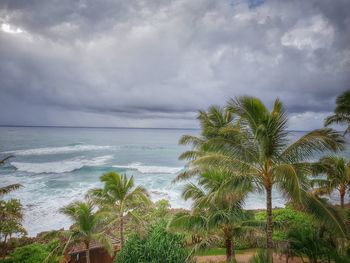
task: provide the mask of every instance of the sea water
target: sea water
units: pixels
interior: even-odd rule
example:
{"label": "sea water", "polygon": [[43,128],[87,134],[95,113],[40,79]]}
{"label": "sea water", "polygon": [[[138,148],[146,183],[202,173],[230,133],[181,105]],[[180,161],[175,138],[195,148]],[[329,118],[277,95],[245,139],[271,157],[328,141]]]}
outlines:
{"label": "sea water", "polygon": [[[102,186],[98,178],[107,171],[114,171],[126,174],[135,178],[136,185],[143,185],[148,191],[153,201],[168,199],[173,208],[181,207],[189,208],[192,203],[182,200],[181,193],[185,182],[175,183],[173,181],[178,173],[184,169],[185,165],[183,161],[178,160],[178,155],[190,148],[177,145],[180,138],[183,134],[198,135],[200,130],[162,129],[122,129],[100,128],[64,128],[42,127],[0,127],[0,158],[13,155],[6,165],[0,168],[0,186],[16,183],[21,183],[24,187],[9,194],[4,198],[16,198],[20,199],[25,209],[24,226],[32,237],[40,232],[56,229],[67,228],[72,224],[67,217],[59,212],[60,208],[76,200],[82,200],[89,189]],[[265,198],[263,194],[251,194],[245,204],[246,209],[265,208]],[[280,207],[284,205],[284,201],[278,191],[273,191],[273,207]],[[304,132],[292,132],[292,139],[301,136]],[[337,194],[331,197],[337,202]],[[343,154],[350,157],[349,150]]]}

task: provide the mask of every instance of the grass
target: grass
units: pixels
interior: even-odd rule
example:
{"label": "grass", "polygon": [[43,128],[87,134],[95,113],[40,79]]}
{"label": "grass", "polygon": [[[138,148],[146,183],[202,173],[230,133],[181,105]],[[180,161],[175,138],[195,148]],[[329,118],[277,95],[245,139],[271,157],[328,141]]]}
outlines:
{"label": "grass", "polygon": [[[198,251],[199,252],[195,253],[195,256],[212,256],[221,255],[225,255],[226,251],[225,248],[211,248],[206,250]],[[255,253],[255,249],[244,249],[242,250],[235,250],[235,253],[238,254],[242,254],[248,251],[254,251]]]}
{"label": "grass", "polygon": [[199,251],[194,255],[199,256],[208,256],[221,255],[225,255],[225,248],[209,248],[211,249],[201,250],[203,251]]}

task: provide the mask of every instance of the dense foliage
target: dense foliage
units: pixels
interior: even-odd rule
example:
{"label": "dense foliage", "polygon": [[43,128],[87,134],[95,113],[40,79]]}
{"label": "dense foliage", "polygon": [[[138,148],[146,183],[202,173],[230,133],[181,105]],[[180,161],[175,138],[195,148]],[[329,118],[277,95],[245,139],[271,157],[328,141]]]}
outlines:
{"label": "dense foliage", "polygon": [[[23,213],[23,208],[19,200],[15,199],[8,200],[0,200],[0,252],[1,256],[6,255],[8,250],[8,241],[13,235],[22,236],[26,235],[26,230],[22,227]],[[21,184],[12,184],[0,188],[0,198],[5,195],[21,187]],[[0,166],[5,164],[5,161],[9,159],[11,156],[5,158],[0,160]]]}
{"label": "dense foliage", "polygon": [[[305,213],[296,210],[289,207],[283,209],[274,209],[272,213],[274,221],[274,227],[275,229],[273,237],[273,241],[285,241],[287,238],[287,233],[290,228],[299,227],[311,228],[311,227],[315,226],[315,220],[309,215]],[[264,210],[255,214],[256,220],[266,221],[266,214]]]}
{"label": "dense foliage", "polygon": [[[224,108],[213,106],[207,111],[200,111],[198,118],[202,128],[200,136],[184,135],[179,144],[192,145],[192,149],[183,153],[179,159],[188,160],[188,168],[178,175],[177,180],[182,180],[194,176],[196,180],[188,181],[183,189],[182,198],[192,200],[191,210],[171,209],[167,199],[152,203],[146,190],[141,186],[134,186],[134,178],[109,171],[100,177],[103,187],[89,190],[85,201],[74,202],[60,210],[74,222],[68,231],[57,231],[35,238],[15,239],[12,235],[19,236],[26,233],[21,224],[23,217],[22,205],[17,199],[0,200],[0,239],[3,259],[0,263],[56,263],[77,243],[86,245],[86,263],[90,261],[90,245],[96,240],[113,256],[112,237],[121,240],[121,251],[116,255],[115,263],[174,263],[191,262],[193,254],[210,248],[221,252],[226,251],[226,262],[236,262],[235,250],[245,248],[256,248],[257,252],[249,262],[273,262],[273,253],[281,253],[288,259],[294,257],[307,258],[310,263],[325,262],[346,263],[350,261],[350,211],[345,202],[346,192],[350,192],[350,162],[344,157],[333,155],[323,157],[317,162],[311,161],[321,153],[336,152],[344,148],[344,136],[331,128],[323,128],[309,132],[294,141],[290,141],[287,126],[287,115],[281,102],[277,98],[271,110],[255,97],[241,97],[230,101]],[[338,98],[335,114],[326,120],[326,124],[339,123],[349,124],[349,91]],[[266,192],[266,210],[256,211],[243,210],[246,197],[252,192]],[[272,209],[273,189],[278,189],[287,200],[287,207]],[[340,206],[334,206],[323,196],[335,190],[339,192]],[[0,188],[0,197],[20,187],[19,183]],[[16,250],[11,249],[13,244],[18,244]],[[6,157],[0,163],[4,164]]]}
{"label": "dense foliage", "polygon": [[166,222],[163,221],[151,227],[145,237],[135,234],[130,237],[120,253],[117,254],[116,263],[177,263],[186,262],[188,255],[188,250],[186,250],[183,236],[166,231]]}
{"label": "dense foliage", "polygon": [[337,97],[336,102],[336,107],[334,111],[334,114],[330,116],[325,119],[325,125],[337,124],[341,124],[346,125],[346,128],[345,133],[346,133],[350,132],[350,89]]}
{"label": "dense foliage", "polygon": [[107,172],[100,177],[101,182],[104,183],[104,187],[92,189],[89,191],[88,196],[90,198],[99,206],[100,210],[106,212],[108,216],[113,218],[114,222],[116,218],[119,222],[119,237],[121,241],[121,247],[124,243],[124,232],[125,216],[136,217],[134,210],[136,210],[140,206],[146,206],[151,203],[148,196],[146,189],[140,186],[135,186],[133,177],[128,178],[126,175],[121,175],[115,172]]}
{"label": "dense foliage", "polygon": [[52,250],[55,244],[53,243],[52,243],[48,245],[38,243],[34,243],[32,244],[17,248],[10,256],[10,257],[2,261],[0,261],[2,263],[44,263],[42,262],[51,263],[58,263],[59,261],[57,257],[52,258],[49,257]]}
{"label": "dense foliage", "polygon": [[92,241],[97,241],[112,255],[112,245],[111,241],[109,237],[105,231],[105,226],[108,219],[105,214],[99,211],[95,212],[95,207],[93,203],[89,200],[85,202],[77,201],[72,203],[61,209],[61,212],[70,217],[73,223],[73,224],[69,232],[70,237],[67,246],[70,242],[74,244],[79,243],[84,243],[86,250],[86,255],[87,263],[91,262],[90,261],[90,247]]}
{"label": "dense foliage", "polygon": [[290,133],[287,126],[288,117],[281,101],[276,99],[271,110],[259,99],[254,97],[244,96],[229,101],[227,105],[223,108],[215,106],[210,107],[208,111],[200,111],[198,117],[202,130],[200,136],[184,135],[179,142],[185,145],[191,145],[192,149],[183,153],[179,158],[188,161],[189,169],[178,176],[179,180],[195,176],[200,178],[209,171],[216,170],[230,175],[221,187],[219,191],[233,194],[247,190],[251,192],[265,192],[266,200],[266,246],[268,250],[269,260],[272,260],[274,222],[272,212],[272,189],[277,189],[283,194],[285,198],[297,205],[302,209],[322,220],[341,236],[345,237],[345,228],[343,223],[329,206],[316,195],[310,192],[311,184],[309,177],[312,172],[310,160],[316,157],[319,152],[336,152],[344,149],[344,139],[340,133],[330,128],[323,128],[311,131],[294,141],[290,141]]}
{"label": "dense foliage", "polygon": [[347,161],[344,157],[338,156],[325,156],[318,161],[314,166],[315,180],[314,178],[313,183],[317,188],[312,191],[318,194],[330,194],[335,190],[339,191],[340,203],[341,208],[344,208],[344,204],[345,194],[349,191],[350,181],[350,161]]}

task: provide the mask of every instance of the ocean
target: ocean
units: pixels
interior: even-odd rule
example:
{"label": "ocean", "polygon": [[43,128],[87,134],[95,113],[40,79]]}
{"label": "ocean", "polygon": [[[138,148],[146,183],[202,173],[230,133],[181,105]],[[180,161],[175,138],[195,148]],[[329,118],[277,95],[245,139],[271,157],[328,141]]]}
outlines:
{"label": "ocean", "polygon": [[[179,138],[185,134],[198,135],[200,130],[164,129],[135,129],[91,128],[31,127],[0,127],[0,158],[9,155],[14,155],[5,166],[0,168],[0,186],[16,183],[21,183],[24,187],[8,195],[4,198],[17,198],[21,200],[25,210],[24,225],[30,236],[34,236],[39,232],[70,227],[71,222],[67,217],[59,212],[59,209],[73,201],[83,199],[89,189],[102,186],[98,179],[104,172],[111,171],[125,173],[129,176],[134,176],[136,184],[144,186],[149,192],[152,200],[168,199],[173,208],[189,208],[191,204],[181,199],[181,192],[185,182],[173,183],[173,180],[180,171],[184,169],[185,163],[178,160],[178,156],[189,148],[178,145]],[[265,208],[265,198],[263,194],[252,194],[246,202],[245,209]],[[273,192],[273,206],[280,207],[285,203],[278,191]],[[292,137],[300,137],[304,132],[293,132]],[[337,202],[337,196],[333,195],[332,199]],[[350,157],[349,150],[343,154]]]}

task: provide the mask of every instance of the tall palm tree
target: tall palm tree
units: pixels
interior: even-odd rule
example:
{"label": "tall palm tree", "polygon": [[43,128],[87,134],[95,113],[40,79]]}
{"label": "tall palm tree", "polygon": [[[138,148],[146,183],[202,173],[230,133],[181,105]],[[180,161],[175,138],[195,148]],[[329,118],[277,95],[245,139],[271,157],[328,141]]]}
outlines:
{"label": "tall palm tree", "polygon": [[[337,151],[343,149],[344,141],[343,137],[334,130],[327,128],[315,130],[307,133],[294,142],[290,142],[288,137],[290,133],[287,129],[287,117],[282,103],[276,98],[271,112],[259,99],[252,97],[242,97],[229,101],[226,111],[231,113],[232,120],[216,129],[216,133],[209,137],[204,133],[213,123],[202,122],[202,114],[198,115],[202,126],[202,137],[184,136],[179,142],[183,144],[192,144],[193,149],[182,154],[180,158],[190,161],[189,170],[179,175],[178,180],[200,174],[203,169],[218,168],[225,171],[235,177],[244,175],[253,185],[255,191],[264,191],[266,195],[266,210],[267,214],[266,239],[269,257],[271,260],[273,244],[272,238],[273,230],[272,207],[272,189],[277,188],[286,198],[303,204],[305,209],[322,216],[327,216],[333,219],[336,217],[326,209],[321,201],[307,192],[309,188],[309,181],[306,174],[311,172],[309,161],[317,154],[326,151]],[[336,222],[339,230],[343,230],[343,226],[336,220],[331,221]]]}
{"label": "tall palm tree", "polygon": [[[20,184],[10,184],[12,185],[3,186],[5,187],[0,187],[0,196],[2,196],[11,192],[18,189],[23,186]],[[0,160],[0,166],[4,165],[7,160],[13,157],[14,156],[9,156],[5,157],[6,158]]]}
{"label": "tall palm tree", "polygon": [[336,102],[336,107],[334,111],[334,114],[330,116],[325,119],[325,126],[328,126],[335,123],[336,124],[343,124],[347,125],[347,127],[344,133],[345,134],[350,131],[350,89],[339,96],[337,97]]}
{"label": "tall palm tree", "polygon": [[86,250],[86,262],[90,263],[90,257],[91,241],[98,241],[101,245],[105,247],[110,254],[112,253],[112,246],[110,238],[105,234],[104,230],[106,223],[106,215],[100,212],[94,212],[95,208],[91,201],[84,202],[78,201],[72,203],[65,207],[60,210],[63,214],[67,215],[73,222],[69,240],[70,244],[79,243],[84,243]]}
{"label": "tall palm tree", "polygon": [[[233,239],[237,233],[242,228],[241,223],[245,216],[242,206],[244,200],[250,190],[250,185],[238,180],[234,182],[236,191],[235,193],[227,191],[228,179],[232,188],[233,181],[229,179],[230,175],[218,170],[212,171],[205,171],[199,179],[198,186],[192,183],[186,185],[182,194],[185,200],[191,199],[193,203],[191,212],[181,212],[175,215],[169,224],[169,227],[183,229],[192,232],[204,232],[204,235],[207,235],[214,231],[220,233],[224,240],[226,251],[226,262],[236,262],[235,256]],[[209,241],[204,240],[206,244]]]}
{"label": "tall palm tree", "polygon": [[333,190],[337,189],[339,191],[340,201],[341,208],[344,208],[344,199],[346,191],[350,188],[350,161],[348,161],[344,158],[339,156],[328,156],[321,158],[319,162],[315,166],[315,173],[323,173],[328,177],[325,179],[315,179],[314,182],[320,187],[315,190],[319,193],[326,193],[330,194]]}
{"label": "tall palm tree", "polygon": [[102,175],[100,179],[104,184],[104,188],[98,188],[90,190],[88,194],[95,203],[99,205],[101,209],[108,212],[113,217],[115,216],[119,222],[119,227],[121,243],[121,248],[124,243],[124,219],[126,215],[134,216],[133,209],[135,209],[140,203],[148,205],[151,204],[147,191],[143,187],[139,186],[135,187],[133,177],[128,178],[126,175],[120,175],[115,172],[109,172]]}

